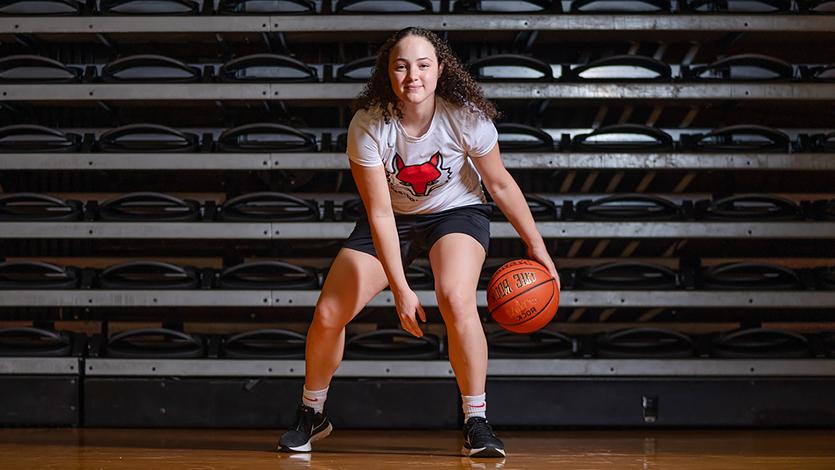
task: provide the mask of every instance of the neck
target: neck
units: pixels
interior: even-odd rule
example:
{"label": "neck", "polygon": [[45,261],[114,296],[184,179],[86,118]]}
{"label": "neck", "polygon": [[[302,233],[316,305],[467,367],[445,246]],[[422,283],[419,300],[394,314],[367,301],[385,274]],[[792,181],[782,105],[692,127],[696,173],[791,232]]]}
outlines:
{"label": "neck", "polygon": [[415,104],[402,102],[398,103],[403,114],[402,122],[410,128],[414,128],[423,129],[429,126],[435,111],[435,97],[433,96],[419,103]]}

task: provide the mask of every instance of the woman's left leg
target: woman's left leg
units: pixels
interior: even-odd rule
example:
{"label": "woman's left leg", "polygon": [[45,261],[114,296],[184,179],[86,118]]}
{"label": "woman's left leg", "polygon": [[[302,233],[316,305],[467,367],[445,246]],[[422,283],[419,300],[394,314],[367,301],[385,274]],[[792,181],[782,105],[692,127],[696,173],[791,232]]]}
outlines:
{"label": "woman's left leg", "polygon": [[486,338],[478,314],[476,302],[476,289],[486,254],[483,245],[470,235],[462,233],[448,233],[437,240],[430,250],[430,260],[435,278],[435,289],[439,307],[445,322],[449,341],[449,356],[462,396],[462,405],[465,416],[463,454],[472,457],[490,457],[501,458],[505,456],[504,444],[496,437],[486,419],[486,402],[485,389],[488,354]]}
{"label": "woman's left leg", "polygon": [[475,238],[463,233],[448,233],[437,240],[430,250],[430,260],[435,278],[436,295],[441,313],[445,321],[449,343],[449,356],[462,396],[462,405],[465,417],[463,454],[472,457],[505,457],[504,444],[496,437],[486,419],[486,402],[485,389],[488,354],[487,344],[476,306],[476,291],[479,277],[486,255],[484,247]]}
{"label": "woman's left leg", "polygon": [[476,302],[477,285],[486,254],[483,246],[471,236],[461,233],[450,233],[443,236],[435,242],[430,250],[429,257],[435,280],[435,290],[439,308],[447,328],[450,361],[462,395],[483,395],[485,388],[488,354],[486,338],[478,314]]}

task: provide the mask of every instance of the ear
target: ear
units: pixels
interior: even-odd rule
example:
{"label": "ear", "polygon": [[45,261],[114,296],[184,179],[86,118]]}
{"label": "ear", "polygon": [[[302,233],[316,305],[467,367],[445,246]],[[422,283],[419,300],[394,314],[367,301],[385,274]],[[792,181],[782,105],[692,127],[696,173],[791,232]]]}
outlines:
{"label": "ear", "polygon": [[438,76],[440,77],[443,73],[444,69],[444,64],[445,63],[441,62],[439,64]]}
{"label": "ear", "polygon": [[398,171],[402,170],[405,166],[405,164],[399,154],[395,154],[395,166]]}
{"label": "ear", "polygon": [[442,155],[438,152],[431,157],[429,162],[434,166],[439,166],[439,162],[442,166],[442,162],[443,158]]}

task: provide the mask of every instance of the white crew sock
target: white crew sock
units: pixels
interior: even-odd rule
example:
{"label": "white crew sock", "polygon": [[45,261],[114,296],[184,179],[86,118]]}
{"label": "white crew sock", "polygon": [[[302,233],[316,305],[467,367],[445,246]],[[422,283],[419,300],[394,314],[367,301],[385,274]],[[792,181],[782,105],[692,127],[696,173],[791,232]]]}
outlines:
{"label": "white crew sock", "polygon": [[462,395],[462,406],[464,414],[464,421],[466,422],[469,418],[474,416],[479,417],[486,418],[486,394],[479,395],[471,396]]}
{"label": "white crew sock", "polygon": [[309,390],[305,385],[303,388],[302,403],[306,406],[313,408],[318,413],[322,413],[327,396],[328,388],[320,390]]}

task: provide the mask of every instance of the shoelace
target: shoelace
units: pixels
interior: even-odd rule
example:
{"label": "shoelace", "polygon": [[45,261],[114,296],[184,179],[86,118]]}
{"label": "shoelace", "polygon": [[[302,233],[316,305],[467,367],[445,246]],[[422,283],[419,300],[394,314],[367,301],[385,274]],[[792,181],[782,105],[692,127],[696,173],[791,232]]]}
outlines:
{"label": "shoelace", "polygon": [[310,412],[306,411],[303,407],[299,407],[297,411],[297,415],[296,424],[294,428],[296,431],[303,432],[307,432],[308,429],[312,429],[312,423],[315,413]]}
{"label": "shoelace", "polygon": [[480,420],[476,420],[470,429],[470,434],[474,439],[487,440],[494,439],[495,437],[490,425],[485,421]]}

